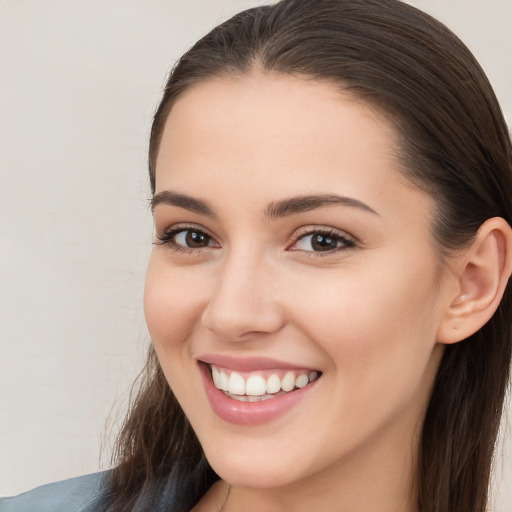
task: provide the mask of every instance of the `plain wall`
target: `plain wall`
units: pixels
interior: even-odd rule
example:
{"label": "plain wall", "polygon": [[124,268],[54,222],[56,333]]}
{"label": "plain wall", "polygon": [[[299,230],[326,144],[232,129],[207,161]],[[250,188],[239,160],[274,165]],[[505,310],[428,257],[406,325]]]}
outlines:
{"label": "plain wall", "polygon": [[[108,417],[115,428],[116,411],[124,405],[128,388],[142,365],[149,340],[142,313],[142,293],[145,267],[151,245],[151,216],[148,210],[149,185],[146,176],[146,155],[149,126],[166,75],[175,59],[207,30],[234,12],[261,2],[241,0],[0,0],[0,495],[14,494],[41,484],[108,467],[109,436],[103,431]],[[419,0],[409,2],[437,16],[455,31],[474,52],[491,79],[510,124],[512,112],[512,0]],[[507,444],[499,447],[496,512],[512,511],[512,451],[509,431]],[[102,439],[106,443],[102,463],[99,456]]]}

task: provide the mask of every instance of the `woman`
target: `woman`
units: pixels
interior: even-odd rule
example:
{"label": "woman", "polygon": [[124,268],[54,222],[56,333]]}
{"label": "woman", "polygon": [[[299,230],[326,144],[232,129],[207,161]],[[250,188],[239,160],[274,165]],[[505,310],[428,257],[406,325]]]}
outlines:
{"label": "woman", "polygon": [[[213,510],[460,511],[485,511],[490,469],[511,359],[512,183],[511,141],[494,94],[478,64],[458,39],[435,20],[396,0],[284,0],[275,5],[245,11],[213,30],[184,55],[172,72],[153,123],[149,160],[156,237],[146,280],[145,313],[152,340],[145,376],[118,441],[116,466],[112,471],[49,490],[54,511],[58,499],[70,510]],[[6,500],[1,510],[22,510],[22,501]]]}

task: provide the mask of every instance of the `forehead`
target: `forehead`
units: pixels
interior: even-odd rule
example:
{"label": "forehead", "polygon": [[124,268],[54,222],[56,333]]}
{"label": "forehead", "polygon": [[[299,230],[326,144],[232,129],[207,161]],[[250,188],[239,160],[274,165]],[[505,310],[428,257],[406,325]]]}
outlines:
{"label": "forehead", "polygon": [[397,154],[397,139],[394,129],[380,112],[331,83],[279,74],[254,72],[247,75],[228,77],[198,84],[185,91],[174,104],[166,122],[156,163],[156,191],[190,189],[205,191],[226,187],[250,198],[261,196],[261,201],[268,201],[270,192],[275,195],[274,199],[291,195],[332,192],[355,197],[367,203],[375,200],[386,190],[401,194],[417,193],[403,176]]}
{"label": "forehead", "polygon": [[[304,132],[316,131],[324,137],[332,127],[331,133],[334,137],[341,123],[345,125],[347,121],[379,125],[377,129],[391,140],[396,138],[392,125],[387,121],[384,113],[336,83],[307,77],[298,77],[283,73],[253,71],[247,74],[221,77],[192,85],[179,96],[172,107],[163,132],[180,125],[184,128],[192,123],[196,131],[201,124],[206,128],[210,125],[224,121],[229,125],[252,130],[255,136],[258,128],[263,127],[267,132],[273,124],[278,129],[287,128],[287,132],[291,135],[302,128]],[[292,120],[292,125],[286,122]]]}

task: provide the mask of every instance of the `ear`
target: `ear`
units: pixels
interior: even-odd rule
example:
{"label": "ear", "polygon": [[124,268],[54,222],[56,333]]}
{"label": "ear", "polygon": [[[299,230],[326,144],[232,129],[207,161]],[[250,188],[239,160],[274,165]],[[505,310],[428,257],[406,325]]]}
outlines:
{"label": "ear", "polygon": [[438,330],[437,342],[445,344],[449,344],[461,341],[472,335],[488,322],[495,312],[501,300],[512,271],[512,229],[504,219],[496,217],[489,219],[481,225],[470,248],[460,255],[454,257],[453,268],[457,281],[456,292],[450,302]]}

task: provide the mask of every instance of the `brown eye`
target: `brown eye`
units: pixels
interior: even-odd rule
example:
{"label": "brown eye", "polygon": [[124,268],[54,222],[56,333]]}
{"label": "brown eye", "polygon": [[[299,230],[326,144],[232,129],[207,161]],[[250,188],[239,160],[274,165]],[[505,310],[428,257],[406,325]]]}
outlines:
{"label": "brown eye", "polygon": [[311,247],[316,251],[324,251],[336,249],[338,246],[339,240],[331,236],[321,235],[323,234],[312,235],[311,243]]}
{"label": "brown eye", "polygon": [[202,230],[193,228],[183,228],[171,229],[158,236],[158,244],[165,245],[177,250],[188,250],[201,249],[211,247],[215,248],[219,246],[211,236]]}
{"label": "brown eye", "polygon": [[185,247],[189,247],[192,249],[200,249],[203,247],[208,247],[212,244],[212,240],[210,236],[200,231],[192,229],[185,229],[173,235],[175,245],[176,244]]}
{"label": "brown eye", "polygon": [[175,235],[175,239],[177,244],[182,245],[178,242],[178,238],[184,238],[184,245],[191,248],[199,248],[206,247],[210,245],[211,237],[203,233],[196,231],[191,230],[187,230]]}
{"label": "brown eye", "polygon": [[327,252],[350,248],[355,246],[355,243],[351,240],[339,234],[332,232],[319,232],[317,231],[304,235],[297,240],[293,247],[294,250],[299,250],[309,252]]}

